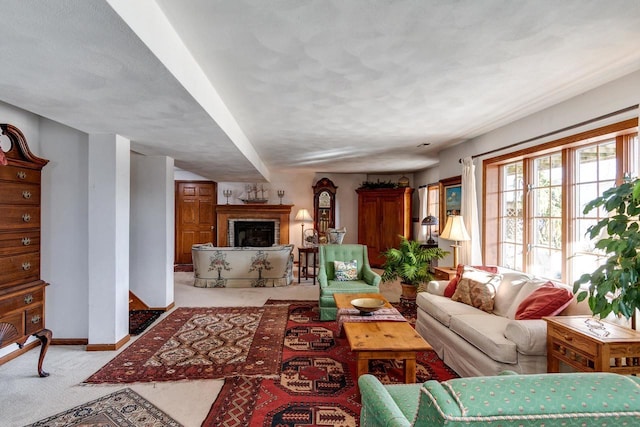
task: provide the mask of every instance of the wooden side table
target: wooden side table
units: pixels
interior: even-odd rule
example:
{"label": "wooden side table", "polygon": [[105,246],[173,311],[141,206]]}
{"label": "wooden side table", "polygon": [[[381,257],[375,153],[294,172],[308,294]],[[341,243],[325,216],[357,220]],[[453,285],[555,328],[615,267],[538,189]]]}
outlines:
{"label": "wooden side table", "polygon": [[599,321],[590,316],[558,316],[542,318],[547,322],[547,372],[559,372],[559,365],[561,361],[581,372],[610,372],[627,375],[640,373],[640,335],[637,331],[604,321]]}
{"label": "wooden side table", "polygon": [[455,268],[449,267],[441,267],[437,266],[439,267],[434,267],[434,272],[435,280],[450,280],[454,278],[455,278],[457,272]]}
{"label": "wooden side table", "polygon": [[[313,284],[316,285],[316,275],[315,271],[316,263],[316,259],[318,252],[318,246],[314,246],[310,247],[298,247],[298,283],[302,282],[301,281],[301,277],[304,276],[305,280],[313,277]],[[312,266],[314,270],[314,273],[309,273],[309,267],[308,262],[309,258],[309,254],[313,254],[313,261]],[[304,267],[302,267],[302,254],[304,254]]]}

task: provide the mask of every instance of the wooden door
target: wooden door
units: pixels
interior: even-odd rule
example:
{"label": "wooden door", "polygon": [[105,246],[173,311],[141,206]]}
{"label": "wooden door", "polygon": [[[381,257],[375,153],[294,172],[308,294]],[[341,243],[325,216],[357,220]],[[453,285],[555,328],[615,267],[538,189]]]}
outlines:
{"label": "wooden door", "polygon": [[191,248],[194,244],[211,242],[216,246],[215,213],[217,201],[217,186],[215,182],[197,181],[176,181],[176,206],[175,221],[176,235],[175,264],[192,264]]}

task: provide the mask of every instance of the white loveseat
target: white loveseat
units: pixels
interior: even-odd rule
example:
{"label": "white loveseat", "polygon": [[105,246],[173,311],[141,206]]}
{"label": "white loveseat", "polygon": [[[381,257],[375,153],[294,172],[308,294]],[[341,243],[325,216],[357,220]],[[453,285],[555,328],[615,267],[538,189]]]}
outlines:
{"label": "white loveseat", "polygon": [[[514,320],[517,308],[523,300],[539,287],[544,285],[548,280],[536,278],[521,272],[498,268],[498,272],[502,277],[496,289],[492,314],[461,302],[454,301],[450,298],[443,296],[448,281],[433,281],[428,284],[426,292],[419,292],[417,298],[417,316],[416,329],[431,345],[441,359],[450,367],[463,377],[496,375],[505,370],[515,371],[522,374],[547,372],[546,365],[546,323],[543,319],[529,320]],[[575,298],[559,315],[589,314],[588,306],[584,303],[577,304]],[[569,289],[567,285],[555,284]]]}
{"label": "white loveseat", "polygon": [[201,244],[192,246],[192,255],[194,270],[194,287],[226,287],[230,288],[249,287],[267,287],[286,286],[291,284],[293,280],[293,245],[276,245],[269,247],[215,247],[211,244]]}

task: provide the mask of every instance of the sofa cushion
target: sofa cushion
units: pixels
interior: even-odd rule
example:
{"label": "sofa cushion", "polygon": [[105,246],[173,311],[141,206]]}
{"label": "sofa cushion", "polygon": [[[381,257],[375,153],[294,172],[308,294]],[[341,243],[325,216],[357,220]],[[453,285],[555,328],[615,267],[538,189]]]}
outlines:
{"label": "sofa cushion", "polygon": [[357,279],[357,260],[354,260],[348,261],[334,261],[335,277],[336,281],[352,281]]}
{"label": "sofa cushion", "polygon": [[494,274],[472,268],[466,267],[459,281],[455,292],[451,299],[454,301],[459,301],[487,312],[493,312],[494,298],[497,289],[502,279],[501,274]]}
{"label": "sofa cushion", "polygon": [[448,328],[452,316],[457,316],[463,314],[477,314],[479,310],[469,305],[462,303],[453,301],[449,298],[428,293],[419,293],[416,300],[416,303],[420,309],[427,313]]}
{"label": "sofa cushion", "polygon": [[444,296],[451,298],[455,292],[458,283],[463,274],[464,271],[480,270],[492,273],[498,273],[498,268],[494,266],[466,266],[462,264],[458,264],[456,271],[456,276],[452,279],[451,279],[444,292]]}
{"label": "sofa cushion", "polygon": [[506,318],[508,312],[517,296],[522,289],[523,285],[532,278],[532,277],[524,273],[516,272],[503,272],[502,275],[502,280],[497,290],[494,300],[494,308],[493,313]]}
{"label": "sofa cushion", "polygon": [[551,282],[547,282],[535,290],[520,303],[516,311],[515,320],[540,319],[545,316],[553,316],[558,314],[564,310],[573,300],[573,294],[567,289],[556,286]]}
{"label": "sofa cushion", "polygon": [[471,314],[459,315],[451,318],[450,323],[450,330],[454,332],[484,353],[493,360],[500,362],[513,364],[517,363],[517,353],[515,343],[505,338],[504,332],[510,319],[486,313],[479,313],[477,314]]}
{"label": "sofa cushion", "polygon": [[514,319],[518,308],[521,302],[525,299],[534,291],[548,282],[548,280],[537,278],[532,278],[526,282],[522,285],[520,290],[515,297],[512,302],[512,303],[507,312],[506,317],[510,319]]}

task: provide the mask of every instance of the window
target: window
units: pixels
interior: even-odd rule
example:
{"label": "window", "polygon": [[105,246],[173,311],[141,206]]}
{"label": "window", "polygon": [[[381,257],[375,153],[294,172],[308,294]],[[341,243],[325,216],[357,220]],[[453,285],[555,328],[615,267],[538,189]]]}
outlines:
{"label": "window", "polygon": [[486,263],[500,265],[571,284],[582,274],[593,270],[593,266],[603,261],[602,256],[585,234],[588,228],[602,218],[603,211],[583,213],[586,204],[622,180],[625,175],[636,176],[639,170],[637,124],[637,118],[623,122],[485,161],[484,247]]}

